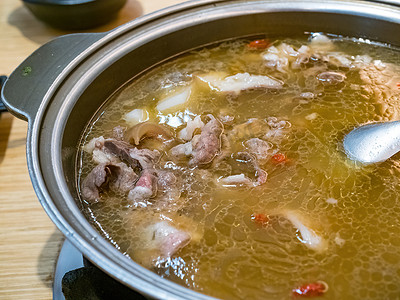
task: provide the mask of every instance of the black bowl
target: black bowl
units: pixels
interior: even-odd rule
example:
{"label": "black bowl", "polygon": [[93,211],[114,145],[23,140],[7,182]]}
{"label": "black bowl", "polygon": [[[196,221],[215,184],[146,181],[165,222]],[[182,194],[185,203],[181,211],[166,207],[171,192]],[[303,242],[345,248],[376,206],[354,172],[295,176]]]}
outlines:
{"label": "black bowl", "polygon": [[37,18],[53,27],[70,30],[87,29],[101,25],[109,21],[115,17],[119,10],[123,7],[127,0],[22,0],[25,5]]}

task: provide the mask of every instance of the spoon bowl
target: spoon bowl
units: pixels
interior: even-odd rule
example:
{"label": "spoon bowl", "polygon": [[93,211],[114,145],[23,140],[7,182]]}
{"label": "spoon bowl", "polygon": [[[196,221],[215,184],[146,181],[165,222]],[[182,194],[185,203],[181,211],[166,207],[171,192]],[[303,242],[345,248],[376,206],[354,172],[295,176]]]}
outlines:
{"label": "spoon bowl", "polygon": [[395,121],[393,122],[387,122],[367,124],[354,129],[346,135],[343,141],[343,144],[345,152],[350,159],[365,164],[378,163],[386,160],[395,154],[400,151],[400,121]]}

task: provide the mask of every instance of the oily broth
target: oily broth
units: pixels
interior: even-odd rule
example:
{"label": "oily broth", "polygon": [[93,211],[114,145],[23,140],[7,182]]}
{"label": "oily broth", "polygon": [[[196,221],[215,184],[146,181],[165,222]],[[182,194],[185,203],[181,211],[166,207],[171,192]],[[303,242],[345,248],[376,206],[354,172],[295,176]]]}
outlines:
{"label": "oily broth", "polygon": [[[139,236],[141,230],[161,217],[193,232],[195,236],[190,244],[182,249],[167,262],[153,269],[158,274],[178,283],[206,294],[226,299],[288,299],[293,288],[303,284],[323,280],[329,285],[329,291],[323,296],[327,299],[393,299],[400,296],[400,159],[399,154],[381,164],[370,166],[359,166],[347,160],[340,147],[343,135],[357,125],[373,121],[387,121],[396,119],[400,111],[399,93],[387,101],[380,101],[378,93],[366,93],[356,70],[331,66],[330,70],[345,72],[347,78],[341,85],[325,86],[315,79],[315,73],[308,71],[314,66],[308,65],[302,69],[283,73],[266,67],[255,58],[257,51],[248,50],[246,40],[236,40],[214,47],[192,52],[149,71],[116,94],[88,132],[86,140],[103,135],[108,138],[116,125],[125,125],[123,115],[135,108],[146,107],[152,120],[182,128],[182,120],[201,114],[230,114],[235,116],[234,125],[244,123],[250,118],[264,119],[270,117],[288,121],[284,135],[271,138],[273,151],[287,154],[288,162],[284,164],[264,163],[263,168],[269,174],[265,185],[253,188],[226,188],[219,185],[203,171],[175,164],[162,157],[159,165],[179,175],[183,196],[175,209],[158,212],[150,210],[130,208],[126,196],[110,191],[104,191],[102,202],[85,206],[85,211],[90,219],[118,249],[140,263],[145,255]],[[253,90],[241,92],[237,97],[212,91],[206,84],[197,84],[185,110],[169,114],[160,114],[155,107],[159,99],[193,79],[191,74],[223,70],[230,74],[242,73],[267,74],[285,82],[284,88],[278,91]],[[399,51],[358,40],[337,37],[334,42],[337,50],[353,56],[363,54],[400,66]],[[308,220],[307,224],[327,240],[327,250],[315,251],[306,247],[301,241],[301,236],[290,222],[275,212],[289,209],[298,211]],[[90,156],[82,152],[81,172],[83,179],[94,166]],[[268,227],[259,226],[252,219],[253,213],[265,213],[271,217]],[[306,43],[306,36],[295,39],[276,40],[275,45],[282,41],[297,48]],[[218,176],[229,175],[232,169],[222,163],[215,172]],[[232,147],[239,151],[244,149],[244,139],[239,139]],[[299,96],[308,92],[313,92],[313,99]]]}

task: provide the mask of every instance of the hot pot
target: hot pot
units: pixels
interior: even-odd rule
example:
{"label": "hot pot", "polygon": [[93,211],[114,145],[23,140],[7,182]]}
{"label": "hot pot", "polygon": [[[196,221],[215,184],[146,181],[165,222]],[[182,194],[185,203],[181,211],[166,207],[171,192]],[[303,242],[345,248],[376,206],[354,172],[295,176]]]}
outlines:
{"label": "hot pot", "polygon": [[308,32],[324,32],[364,38],[400,46],[400,6],[391,1],[290,0],[286,1],[274,0],[201,0],[185,3],[142,17],[107,33],[93,34],[75,34],[60,37],[42,46],[29,57],[12,73],[2,90],[2,99],[9,110],[18,117],[27,120],[29,124],[27,139],[27,161],[32,182],[38,198],[48,215],[68,239],[90,260],[104,271],[124,284],[148,296],[160,299],[212,299],[207,296],[193,291],[161,278],[127,258],[109,243],[87,220],[80,209],[80,201],[77,189],[76,168],[78,147],[84,130],[109,97],[124,84],[153,66],[190,49],[218,41],[244,36],[254,36],[259,34],[278,35],[290,35]]}

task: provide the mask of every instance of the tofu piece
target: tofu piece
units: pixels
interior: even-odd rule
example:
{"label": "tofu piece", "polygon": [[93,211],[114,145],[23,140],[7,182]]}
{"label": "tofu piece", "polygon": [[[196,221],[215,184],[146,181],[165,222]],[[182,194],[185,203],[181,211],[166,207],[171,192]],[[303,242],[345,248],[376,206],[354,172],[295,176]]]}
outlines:
{"label": "tofu piece", "polygon": [[159,101],[156,107],[157,110],[163,113],[168,112],[175,111],[183,107],[188,101],[190,97],[191,93],[191,86],[188,86],[184,88],[175,93],[164,98]]}
{"label": "tofu piece", "polygon": [[149,114],[147,110],[145,109],[135,109],[131,111],[124,115],[124,120],[131,126],[144,122],[149,120]]}

